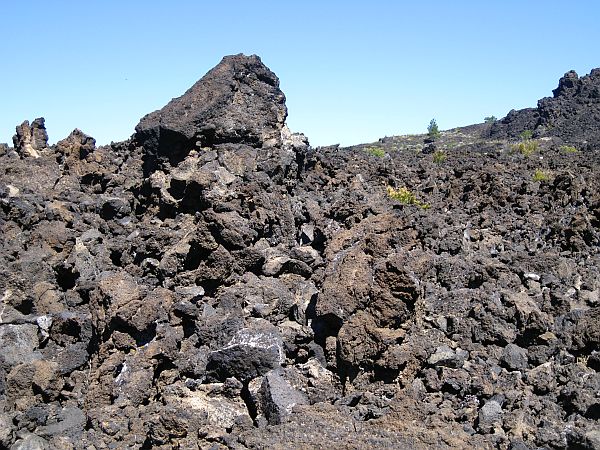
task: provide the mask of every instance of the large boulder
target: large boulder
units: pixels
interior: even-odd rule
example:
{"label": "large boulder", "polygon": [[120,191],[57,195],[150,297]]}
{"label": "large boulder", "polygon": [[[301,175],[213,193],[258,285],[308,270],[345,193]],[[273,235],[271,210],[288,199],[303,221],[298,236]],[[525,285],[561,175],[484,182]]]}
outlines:
{"label": "large boulder", "polygon": [[234,377],[244,382],[265,374],[271,370],[279,367],[285,360],[283,341],[278,329],[267,321],[262,319],[255,319],[250,321],[248,326],[239,330],[227,345],[215,351],[211,352],[207,367],[209,378],[223,382],[226,378]]}
{"label": "large boulder", "polygon": [[276,75],[266,67],[257,55],[247,56],[240,54],[233,56],[227,56],[183,95],[170,101],[165,107],[142,118],[136,128],[135,141],[144,148],[147,158],[158,157],[168,159],[172,164],[181,161],[191,149],[222,143],[242,143],[256,147],[280,145],[282,131],[287,113],[284,94],[279,87],[279,81]]}

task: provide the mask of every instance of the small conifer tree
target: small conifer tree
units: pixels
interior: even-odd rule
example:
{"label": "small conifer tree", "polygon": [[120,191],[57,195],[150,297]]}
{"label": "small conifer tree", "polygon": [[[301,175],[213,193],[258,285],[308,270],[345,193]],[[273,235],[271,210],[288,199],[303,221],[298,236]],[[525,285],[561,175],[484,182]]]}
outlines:
{"label": "small conifer tree", "polygon": [[439,138],[440,136],[440,132],[437,123],[435,119],[432,119],[427,129],[428,129],[428,135],[431,139],[435,140]]}

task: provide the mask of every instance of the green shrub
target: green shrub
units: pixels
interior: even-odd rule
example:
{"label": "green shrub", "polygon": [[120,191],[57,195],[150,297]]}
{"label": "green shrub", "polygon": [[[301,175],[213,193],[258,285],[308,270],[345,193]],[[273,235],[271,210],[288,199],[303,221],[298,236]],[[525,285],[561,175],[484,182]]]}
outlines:
{"label": "green shrub", "polygon": [[525,140],[513,145],[513,150],[520,153],[526,157],[528,157],[537,151],[539,146],[538,142],[531,140]]}
{"label": "green shrub", "polygon": [[385,152],[383,148],[379,147],[367,147],[366,149],[367,153],[376,157],[382,158],[385,156]]}
{"label": "green shrub", "polygon": [[485,117],[484,120],[485,123],[493,123],[497,121],[497,119],[496,117],[492,115],[492,116]]}
{"label": "green shrub", "polygon": [[387,190],[388,196],[393,199],[398,201],[403,204],[408,205],[414,205],[419,207],[423,209],[429,209],[430,207],[429,203],[424,203],[417,199],[416,195],[409,190],[405,187],[400,187],[398,190],[388,185]]}
{"label": "green shrub", "polygon": [[428,131],[428,136],[433,140],[437,140],[440,136],[440,132],[437,123],[435,119],[432,119],[427,129]]}
{"label": "green shrub", "polygon": [[441,164],[442,163],[446,160],[447,156],[445,152],[441,150],[438,150],[434,152],[432,156],[433,158],[433,162],[437,164]]}
{"label": "green shrub", "polygon": [[533,132],[532,130],[524,130],[520,135],[522,141],[512,146],[513,151],[518,152],[527,157],[531,155],[538,150],[539,145],[537,141],[532,140]]}
{"label": "green shrub", "polygon": [[559,150],[564,153],[569,154],[578,153],[578,149],[577,148],[573,146],[564,145],[560,147],[559,146]]}
{"label": "green shrub", "polygon": [[536,169],[534,173],[533,178],[535,182],[542,182],[549,181],[550,179],[550,174],[540,169]]}
{"label": "green shrub", "polygon": [[533,131],[531,130],[525,130],[520,134],[520,138],[523,140],[530,140],[533,136]]}

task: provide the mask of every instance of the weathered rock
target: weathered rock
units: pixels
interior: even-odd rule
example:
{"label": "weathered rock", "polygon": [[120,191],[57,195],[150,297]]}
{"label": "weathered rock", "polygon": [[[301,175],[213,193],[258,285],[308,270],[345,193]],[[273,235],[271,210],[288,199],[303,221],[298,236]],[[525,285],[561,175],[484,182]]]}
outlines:
{"label": "weathered rock", "polygon": [[40,358],[42,356],[35,350],[39,347],[38,332],[38,326],[31,324],[24,324],[18,325],[4,324],[0,326],[0,347],[3,351],[0,355],[0,365],[6,370],[19,363],[30,362]]}
{"label": "weathered rock", "polygon": [[502,362],[508,369],[513,370],[525,370],[528,366],[528,357],[527,350],[520,347],[514,344],[508,344],[504,349],[502,355]]}
{"label": "weathered rock", "polygon": [[558,87],[553,91],[553,97],[547,97],[539,100],[537,107],[518,111],[512,111],[503,119],[494,123],[491,129],[491,136],[506,136],[517,137],[526,130],[534,131],[536,136],[554,136],[570,144],[585,148],[588,142],[597,142],[600,135],[600,129],[597,118],[600,111],[600,69],[594,69],[587,75],[580,78],[575,71],[569,71],[560,79]]}
{"label": "weathered rock", "polygon": [[34,392],[40,392],[43,397],[46,401],[53,401],[59,396],[65,381],[62,379],[58,363],[40,360],[33,363],[35,370],[32,382]]}
{"label": "weathered rock", "polygon": [[22,438],[16,441],[10,448],[10,450],[46,450],[50,449],[49,443],[44,439],[34,434],[28,433]]}
{"label": "weathered rock", "polygon": [[502,417],[503,413],[502,406],[495,400],[490,400],[483,405],[479,411],[478,422],[478,427],[481,432],[486,433],[490,432],[495,428],[500,428],[502,425]]}
{"label": "weathered rock", "polygon": [[458,348],[456,352],[446,345],[441,346],[436,348],[435,353],[430,356],[427,361],[430,365],[439,366],[444,366],[456,368],[462,367],[467,356],[469,355],[465,352],[459,349]]}
{"label": "weathered rock", "polygon": [[283,341],[277,328],[265,320],[261,319],[254,319],[249,322],[247,327],[241,329],[235,335],[224,347],[211,353],[208,360],[207,370],[210,377],[223,381],[227,378],[234,377],[243,381],[247,381],[264,374],[277,367],[284,361]]}
{"label": "weathered rock", "polygon": [[[255,57],[229,56],[184,95],[141,120],[133,139],[96,148],[92,138],[77,131],[49,150],[42,121],[19,128],[14,148],[0,147],[0,447],[65,448],[568,448],[594,448],[600,407],[599,343],[600,241],[600,156],[597,131],[597,70],[585,78],[567,73],[552,99],[541,99],[538,108],[513,112],[495,124],[476,125],[441,133],[434,145],[448,156],[441,164],[423,150],[424,136],[389,136],[374,144],[312,149],[303,135],[292,133],[285,124],[285,104],[275,76]],[[531,128],[539,153],[530,158],[512,150],[513,138]]]}
{"label": "weathered rock", "polygon": [[259,147],[281,145],[281,132],[287,113],[285,105],[285,97],[279,88],[279,80],[261,61],[257,56],[240,55],[226,57],[182,96],[173,100],[162,109],[144,117],[136,127],[135,141],[143,146],[148,158],[164,156],[173,162],[180,161],[192,148],[228,142],[246,144]]}
{"label": "weathered rock", "polygon": [[264,376],[261,387],[261,407],[263,413],[270,424],[279,424],[286,420],[291,413],[294,406],[308,403],[306,396],[292,387],[284,377],[281,371],[275,370],[269,372]]}
{"label": "weathered rock", "polygon": [[96,143],[95,139],[76,128],[76,129],[71,132],[67,138],[57,142],[56,149],[67,157],[71,156],[82,160],[95,150]]}
{"label": "weathered rock", "polygon": [[8,448],[10,444],[11,439],[12,425],[10,418],[7,413],[0,413],[0,445],[4,448]]}
{"label": "weathered rock", "polygon": [[37,118],[30,125],[29,121],[25,121],[20,125],[16,127],[16,133],[13,138],[14,147],[17,153],[22,157],[29,157],[38,158],[41,156],[40,151],[44,150],[48,145],[48,136],[46,131],[44,118]]}

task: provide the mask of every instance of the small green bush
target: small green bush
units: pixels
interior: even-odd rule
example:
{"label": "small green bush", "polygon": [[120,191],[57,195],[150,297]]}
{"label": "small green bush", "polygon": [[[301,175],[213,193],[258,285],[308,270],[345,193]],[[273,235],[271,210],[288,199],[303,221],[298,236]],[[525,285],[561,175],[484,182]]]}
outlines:
{"label": "small green bush", "polygon": [[536,169],[533,176],[533,180],[536,182],[542,182],[549,181],[550,179],[550,174],[540,169]]}
{"label": "small green bush", "polygon": [[513,145],[513,150],[522,154],[523,156],[528,157],[537,151],[539,146],[538,142],[531,140],[525,140]]}
{"label": "small green bush", "polygon": [[432,156],[433,158],[433,162],[437,164],[442,164],[447,158],[447,156],[445,152],[441,150],[438,150],[434,152]]}
{"label": "small green bush", "polygon": [[577,148],[573,146],[564,145],[560,147],[559,146],[559,150],[564,153],[569,154],[577,153],[579,152]]}
{"label": "small green bush", "polygon": [[439,138],[440,136],[440,132],[436,121],[435,118],[431,120],[429,125],[427,129],[428,131],[428,135],[431,139],[435,140]]}
{"label": "small green bush", "polygon": [[531,130],[525,130],[520,134],[520,138],[523,140],[530,140],[533,136],[533,131]]}
{"label": "small green bush", "polygon": [[388,185],[387,190],[388,196],[393,199],[398,201],[403,204],[408,205],[414,205],[419,207],[423,209],[429,209],[430,207],[429,203],[424,203],[417,199],[416,195],[409,190],[405,187],[400,187],[398,190]]}
{"label": "small green bush", "polygon": [[367,153],[376,157],[382,158],[385,156],[385,152],[383,148],[379,147],[367,147],[366,149]]}
{"label": "small green bush", "polygon": [[485,123],[493,123],[497,121],[497,119],[496,117],[492,115],[492,116],[485,117],[484,120]]}

